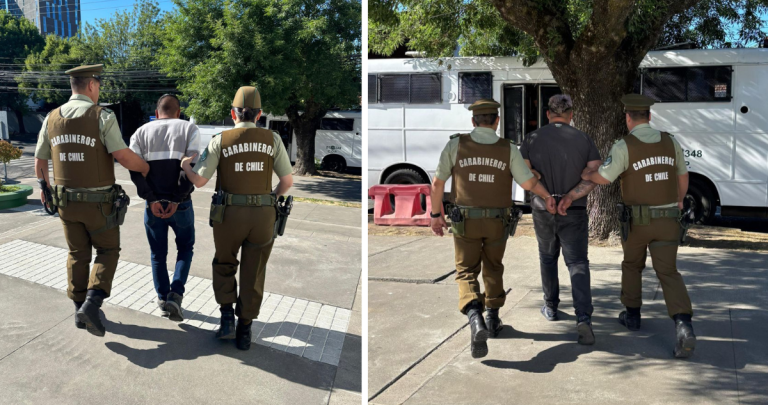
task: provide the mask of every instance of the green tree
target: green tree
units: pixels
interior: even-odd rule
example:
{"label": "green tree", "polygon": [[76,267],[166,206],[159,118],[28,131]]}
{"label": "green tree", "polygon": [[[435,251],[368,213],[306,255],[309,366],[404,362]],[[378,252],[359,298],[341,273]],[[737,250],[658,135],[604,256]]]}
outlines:
{"label": "green tree", "polygon": [[193,0],[182,2],[176,0],[177,12],[170,16],[163,37],[165,46],[160,55],[161,70],[180,79],[179,88],[189,103],[186,113],[202,122],[222,119],[229,114],[232,98],[239,86],[254,85],[260,90],[264,112],[278,115],[286,114],[295,131],[297,144],[297,158],[294,173],[300,175],[316,174],[314,158],[316,131],[329,108],[348,108],[358,105],[361,92],[361,67],[359,61],[361,41],[361,2],[352,0],[238,0],[225,2],[220,0]]}
{"label": "green tree", "polygon": [[4,72],[0,73],[0,109],[8,109],[16,113],[22,133],[24,130],[22,117],[26,109],[26,97],[16,89],[17,85],[13,78],[17,63],[21,64],[28,55],[42,47],[44,42],[43,38],[32,23],[24,18],[17,18],[4,10],[0,10],[0,64],[5,64],[5,68],[0,67]]}
{"label": "green tree", "polygon": [[[37,89],[30,93],[34,99],[57,105],[66,102],[70,95],[68,77],[62,72],[79,64],[105,64],[104,83],[99,99],[111,102],[155,101],[162,90],[157,87],[173,87],[173,81],[156,71],[154,65],[158,51],[162,44],[159,38],[163,25],[163,16],[156,2],[148,0],[140,0],[135,3],[133,9],[116,11],[109,19],[98,19],[92,24],[87,22],[82,28],[78,37],[63,38],[48,34],[45,40],[45,46],[38,52],[30,54],[26,60],[25,72],[20,81],[25,87]],[[149,92],[140,90],[154,90]]]}
{"label": "green tree", "polygon": [[[563,92],[571,95],[574,101],[575,125],[592,136],[602,155],[606,156],[613,142],[627,134],[620,97],[632,91],[640,63],[649,50],[660,46],[689,40],[699,47],[743,47],[764,37],[760,15],[768,10],[768,1],[764,0],[435,0],[421,1],[369,0],[369,50],[387,55],[402,44],[436,58],[451,56],[459,44],[461,56],[487,55],[502,56],[520,56],[527,64],[543,58]],[[618,221],[611,212],[620,198],[618,184],[596,189],[589,197],[590,231],[592,237],[605,239],[618,230]]]}

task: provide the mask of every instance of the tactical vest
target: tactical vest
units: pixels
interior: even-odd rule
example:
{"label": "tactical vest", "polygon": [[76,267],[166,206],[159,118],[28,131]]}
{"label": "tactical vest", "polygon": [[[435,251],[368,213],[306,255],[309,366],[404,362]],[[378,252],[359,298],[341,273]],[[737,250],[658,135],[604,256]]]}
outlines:
{"label": "tactical vest", "polygon": [[463,134],[459,138],[457,157],[452,170],[453,183],[452,190],[454,203],[460,206],[486,208],[508,208],[513,206],[512,195],[513,178],[509,167],[511,146],[508,140],[502,139],[493,144],[481,144],[472,140],[469,134]]}
{"label": "tactical vest", "polygon": [[115,184],[114,161],[100,137],[99,120],[102,108],[95,105],[87,110],[85,114],[77,118],[63,118],[60,112],[60,108],[51,112],[47,122],[47,132],[52,150],[53,169],[55,178],[54,184],[72,188],[86,188],[110,186]]}
{"label": "tactical vest", "polygon": [[268,194],[272,192],[272,176],[275,150],[273,133],[267,129],[259,128],[235,128],[235,129],[223,131],[221,135],[221,152],[217,170],[217,190],[219,186],[225,193],[250,195],[261,194]]}
{"label": "tactical vest", "polygon": [[676,154],[674,144],[668,133],[661,132],[661,142],[653,143],[644,143],[631,134],[623,138],[627,146],[629,163],[626,171],[621,174],[621,187],[623,202],[627,205],[644,205],[657,206],[678,202]]}

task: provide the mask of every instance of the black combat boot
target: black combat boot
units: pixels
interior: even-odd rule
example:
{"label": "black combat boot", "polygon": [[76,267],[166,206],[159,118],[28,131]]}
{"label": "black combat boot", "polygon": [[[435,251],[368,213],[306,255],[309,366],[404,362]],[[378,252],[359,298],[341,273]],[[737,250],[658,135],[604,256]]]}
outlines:
{"label": "black combat boot", "polygon": [[584,345],[593,345],[595,342],[595,338],[591,322],[591,317],[585,314],[577,315],[577,323],[578,343]]}
{"label": "black combat boot", "polygon": [[85,329],[86,325],[82,322],[78,320],[77,312],[78,312],[82,305],[83,305],[84,301],[79,302],[75,301],[73,301],[76,309],[75,316],[75,324],[76,328],[81,329]]}
{"label": "black combat boot", "polygon": [[621,312],[619,315],[619,323],[627,327],[631,331],[636,331],[640,329],[641,325],[641,321],[640,308],[634,308],[626,307],[626,310]]}
{"label": "black combat boot", "polygon": [[675,358],[688,358],[692,356],[694,352],[696,343],[696,338],[692,326],[691,319],[691,315],[687,314],[678,314],[673,316],[676,328],[676,345],[673,353]]}
{"label": "black combat boot", "polygon": [[249,324],[244,324],[242,318],[239,318],[237,323],[236,332],[236,347],[240,350],[249,350],[251,345],[252,333],[252,322],[247,323]]}
{"label": "black combat boot", "polygon": [[216,333],[216,338],[221,339],[231,340],[236,338],[235,313],[233,308],[231,306],[227,307],[220,307],[221,317],[220,327]]}
{"label": "black combat boot", "polygon": [[496,338],[503,329],[503,324],[499,316],[499,308],[486,308],[486,317],[485,322],[488,329],[490,338]]}
{"label": "black combat boot", "polygon": [[76,316],[79,321],[85,324],[86,330],[90,333],[96,336],[103,337],[105,334],[105,328],[102,323],[100,317],[100,308],[107,294],[101,290],[88,290],[86,300],[77,312]]}
{"label": "black combat boot", "polygon": [[481,358],[487,356],[488,350],[487,341],[489,337],[489,333],[484,321],[482,314],[484,306],[476,301],[472,301],[467,307],[466,314],[469,320],[471,335],[471,354],[473,358]]}

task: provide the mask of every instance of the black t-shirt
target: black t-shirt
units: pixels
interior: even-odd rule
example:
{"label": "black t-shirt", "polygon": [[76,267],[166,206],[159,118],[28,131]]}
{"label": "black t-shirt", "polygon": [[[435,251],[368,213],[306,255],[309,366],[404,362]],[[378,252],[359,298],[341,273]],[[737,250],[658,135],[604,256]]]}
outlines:
{"label": "black t-shirt", "polygon": [[[581,180],[581,173],[589,161],[600,160],[601,158],[595,144],[587,134],[566,124],[555,123],[546,125],[526,135],[520,149],[523,158],[530,161],[532,167],[542,175],[541,182],[551,194],[566,194],[576,186]],[[587,198],[585,197],[573,202],[571,206],[586,206]]]}

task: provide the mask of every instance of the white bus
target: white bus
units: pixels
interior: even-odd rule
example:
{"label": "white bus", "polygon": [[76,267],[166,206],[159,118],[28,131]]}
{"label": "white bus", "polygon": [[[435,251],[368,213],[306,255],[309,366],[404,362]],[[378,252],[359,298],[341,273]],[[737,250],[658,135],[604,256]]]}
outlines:
{"label": "white bus", "polygon": [[[315,144],[316,144],[315,157],[316,161],[321,163],[322,169],[342,172],[347,168],[360,168],[362,164],[362,144],[361,111],[329,111],[321,123],[321,128],[317,130]],[[295,163],[297,150],[294,131],[286,116],[277,116],[267,115],[260,118],[258,125],[278,132],[281,136],[292,163]],[[215,135],[234,126],[231,119],[227,119],[220,125],[198,125],[201,137],[201,145],[207,145],[211,138]]]}
{"label": "white bus", "polygon": [[[706,223],[720,206],[722,216],[766,216],[768,204],[768,49],[719,49],[714,50],[651,51],[643,60],[636,91],[659,100],[652,108],[652,127],[675,134],[682,145],[691,177],[687,202],[693,204],[698,219]],[[502,104],[499,136],[520,143],[524,135],[547,123],[545,112],[548,98],[560,91],[547,66],[542,61],[526,68],[516,57],[479,57],[475,58],[449,58],[441,64],[429,59],[385,59],[369,61],[368,185],[381,184],[429,183],[434,175],[441,150],[451,134],[471,131],[469,104],[479,98],[492,97]],[[525,192],[516,184],[512,196],[518,202],[525,202]]]}

